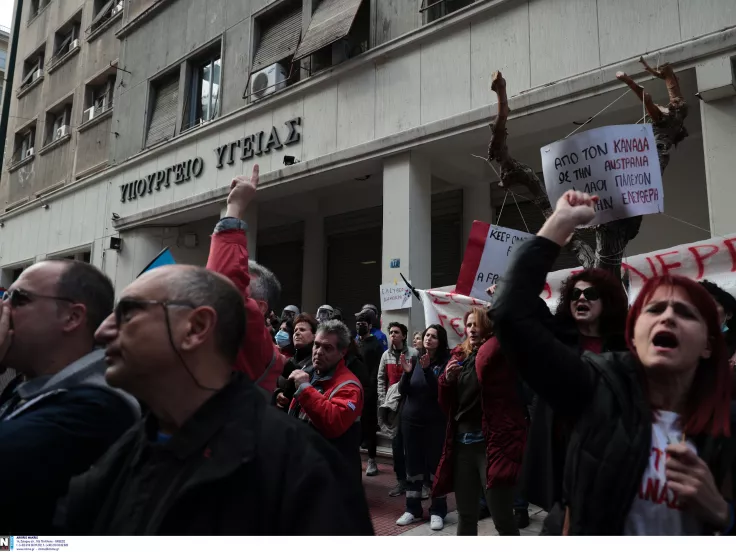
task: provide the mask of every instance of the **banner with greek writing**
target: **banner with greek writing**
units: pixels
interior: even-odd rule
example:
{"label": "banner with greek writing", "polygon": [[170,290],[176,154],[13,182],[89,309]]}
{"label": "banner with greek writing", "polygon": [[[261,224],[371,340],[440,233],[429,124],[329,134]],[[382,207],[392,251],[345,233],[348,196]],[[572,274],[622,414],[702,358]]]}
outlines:
{"label": "banner with greek writing", "polygon": [[516,245],[534,236],[528,233],[478,221],[474,221],[471,229],[455,291],[463,295],[467,295],[483,300],[487,299],[486,289],[497,283],[505,273]]}
{"label": "banner with greek writing", "polygon": [[[633,302],[645,283],[653,277],[668,274],[677,274],[697,280],[708,280],[715,283],[736,298],[736,233],[726,236],[686,244],[625,258],[622,263],[622,271],[627,272],[629,280],[629,303]],[[481,300],[461,293],[449,286],[444,288],[417,291],[421,294],[426,326],[432,324],[441,324],[447,331],[451,347],[462,342],[464,332],[463,323],[465,314],[475,306],[488,307],[487,299]],[[549,274],[541,295],[552,312],[556,310],[563,281],[583,269],[579,267],[574,269],[560,270]]]}
{"label": "banner with greek writing", "polygon": [[600,196],[595,208],[596,216],[588,226],[598,225],[615,220],[664,211],[664,202],[661,172],[651,124],[607,126],[579,133],[541,148],[542,164],[546,189],[552,206],[566,190],[575,190]]}

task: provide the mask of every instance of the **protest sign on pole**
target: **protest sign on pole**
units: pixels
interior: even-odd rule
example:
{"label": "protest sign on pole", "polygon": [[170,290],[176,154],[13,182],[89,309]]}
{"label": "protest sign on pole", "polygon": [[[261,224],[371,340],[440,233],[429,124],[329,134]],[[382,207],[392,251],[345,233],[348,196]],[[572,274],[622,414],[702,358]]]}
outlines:
{"label": "protest sign on pole", "polygon": [[564,192],[572,189],[599,196],[595,218],[587,226],[593,226],[620,219],[664,211],[664,203],[661,172],[651,124],[607,126],[579,133],[541,148],[542,162],[545,184],[550,201],[553,206]]}
{"label": "protest sign on pole", "polygon": [[412,304],[412,292],[404,282],[397,282],[397,284],[384,284],[380,285],[381,311],[387,311],[411,308]]}
{"label": "protest sign on pole", "polygon": [[455,291],[460,294],[483,300],[487,300],[486,288],[498,283],[499,279],[505,274],[511,255],[517,244],[533,236],[527,233],[478,221],[474,221],[471,229]]}
{"label": "protest sign on pole", "polygon": [[165,247],[138,275],[138,277],[144,273],[159,267],[173,264],[177,264],[173,256],[168,247]]}

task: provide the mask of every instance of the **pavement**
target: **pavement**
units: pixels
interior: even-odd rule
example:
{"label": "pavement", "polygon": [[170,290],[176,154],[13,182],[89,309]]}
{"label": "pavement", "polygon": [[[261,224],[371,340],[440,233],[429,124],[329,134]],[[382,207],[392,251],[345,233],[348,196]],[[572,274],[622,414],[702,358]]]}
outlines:
{"label": "pavement", "polygon": [[[448,514],[445,519],[445,528],[441,531],[432,531],[429,526],[429,501],[423,501],[424,513],[424,522],[402,527],[397,526],[395,522],[405,512],[405,496],[389,497],[388,493],[396,484],[396,479],[392,465],[379,457],[379,475],[370,477],[365,476],[365,461],[363,465],[363,483],[374,528],[376,535],[383,536],[403,535],[408,536],[456,536],[458,519],[454,494],[448,495]],[[535,536],[540,534],[543,520],[547,513],[540,508],[531,506],[529,510],[530,514],[530,525],[519,532],[525,536]],[[498,536],[497,531],[490,517],[479,521],[477,533],[481,536]]]}

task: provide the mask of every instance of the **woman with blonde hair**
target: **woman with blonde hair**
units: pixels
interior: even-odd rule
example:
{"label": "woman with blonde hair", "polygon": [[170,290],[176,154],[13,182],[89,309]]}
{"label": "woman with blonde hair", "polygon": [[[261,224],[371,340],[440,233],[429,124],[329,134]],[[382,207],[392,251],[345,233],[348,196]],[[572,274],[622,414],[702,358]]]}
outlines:
{"label": "woman with blonde hair", "polygon": [[438,469],[432,496],[442,496],[454,491],[459,515],[457,535],[476,535],[479,512],[478,504],[483,491],[495,525],[500,535],[519,535],[514,515],[514,491],[521,468],[527,427],[523,403],[518,391],[518,379],[515,371],[506,361],[492,332],[492,325],[486,310],[476,307],[465,315],[465,341],[453,350],[452,357],[438,382],[438,401],[448,417],[444,448]]}

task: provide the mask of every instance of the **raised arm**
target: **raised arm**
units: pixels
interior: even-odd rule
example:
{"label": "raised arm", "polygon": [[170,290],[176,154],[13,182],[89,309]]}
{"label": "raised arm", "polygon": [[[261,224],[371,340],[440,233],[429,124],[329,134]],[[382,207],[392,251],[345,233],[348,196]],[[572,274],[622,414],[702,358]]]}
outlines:
{"label": "raised arm", "polygon": [[551,405],[554,409],[567,414],[576,415],[582,411],[592,396],[597,377],[593,367],[576,352],[557,340],[549,327],[540,316],[538,302],[546,277],[564,244],[577,226],[592,220],[594,215],[593,202],[597,199],[578,192],[566,192],[559,200],[555,211],[545,224],[536,237],[523,244],[517,251],[499,288],[493,310],[494,328],[502,349],[530,387]]}

